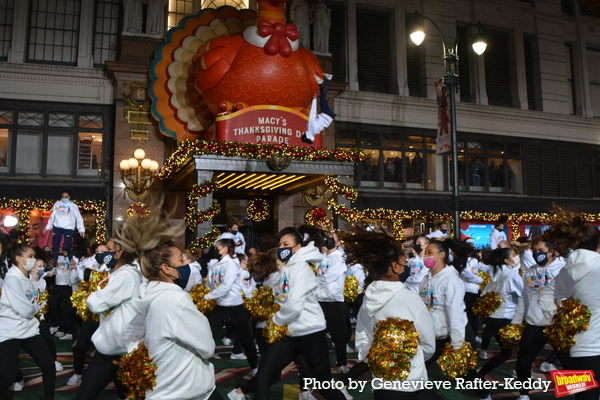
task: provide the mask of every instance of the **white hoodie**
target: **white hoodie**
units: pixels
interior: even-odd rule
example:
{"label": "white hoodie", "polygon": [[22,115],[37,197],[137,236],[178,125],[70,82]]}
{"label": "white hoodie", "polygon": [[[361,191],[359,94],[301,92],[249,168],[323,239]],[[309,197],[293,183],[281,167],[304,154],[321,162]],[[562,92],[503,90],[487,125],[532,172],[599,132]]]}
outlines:
{"label": "white hoodie", "polygon": [[225,232],[221,234],[215,242],[216,242],[222,239],[230,239],[234,241],[235,247],[234,251],[239,254],[243,254],[245,253],[245,249],[246,243],[243,235],[238,231],[239,232],[235,235],[234,235],[230,232]]}
{"label": "white hoodie", "polygon": [[273,317],[273,321],[276,325],[283,326],[287,325],[290,337],[303,336],[324,330],[326,326],[324,315],[317,299],[318,281],[308,263],[321,261],[322,255],[311,241],[307,246],[300,248],[288,261],[283,267],[274,288],[275,301],[282,307]]}
{"label": "white hoodie", "polygon": [[419,293],[419,286],[424,277],[428,274],[429,270],[424,266],[423,262],[423,258],[417,255],[415,257],[408,259],[407,264],[410,270],[410,274],[404,283],[407,288],[415,293]]}
{"label": "white hoodie", "polygon": [[526,323],[533,326],[542,326],[551,325],[551,320],[546,319],[538,304],[538,299],[540,294],[555,278],[566,264],[563,260],[554,259],[550,264],[544,267],[536,266],[526,269],[523,276],[524,287],[522,296],[520,297],[517,305],[517,309],[512,321],[513,324],[521,324],[524,319]]}
{"label": "white hoodie", "polygon": [[570,349],[570,356],[575,357],[588,357],[600,355],[600,342],[599,338],[600,326],[600,300],[598,284],[600,280],[600,254],[589,250],[579,249],[573,252],[567,260],[566,265],[549,285],[540,293],[538,303],[544,314],[550,320],[556,312],[556,303],[570,297],[577,300],[590,309],[591,315],[588,329],[574,336],[576,342]]}
{"label": "white hoodie", "polygon": [[506,241],[507,239],[506,235],[504,231],[499,231],[495,228],[491,231],[490,238],[490,248],[493,250],[497,248],[498,244],[502,241]]}
{"label": "white hoodie", "polygon": [[73,230],[76,226],[79,234],[84,234],[85,228],[83,220],[78,207],[74,202],[70,201],[66,204],[59,200],[53,206],[53,210],[45,228],[46,230],[50,230],[54,227]]}
{"label": "white hoodie", "polygon": [[454,350],[458,350],[462,345],[465,340],[465,327],[467,323],[467,318],[465,310],[464,299],[465,289],[456,269],[452,266],[447,266],[434,276],[429,273],[423,280],[420,285],[419,294],[429,311],[436,328],[436,339],[444,339],[450,337],[452,346]]}
{"label": "white hoodie", "polygon": [[[56,279],[55,284],[59,286],[69,286],[76,285],[79,281],[77,269],[71,269],[70,260],[65,256],[59,255],[56,266]],[[76,264],[79,261],[76,257],[72,257]]]}
{"label": "white hoodie", "polygon": [[492,291],[497,293],[502,300],[498,309],[491,314],[489,318],[502,319],[511,319],[514,317],[517,305],[517,302],[523,290],[523,280],[519,275],[517,270],[512,268],[511,266],[504,265],[496,271],[492,280],[482,291],[482,295]]}
{"label": "white hoodie", "polygon": [[12,339],[25,339],[30,338],[39,334],[39,322],[35,316],[40,310],[38,302],[38,292],[36,283],[33,279],[24,276],[20,269],[13,265],[6,274],[2,294],[0,298],[0,343]]}
{"label": "white hoodie", "polygon": [[341,251],[336,250],[329,254],[323,254],[321,262],[317,269],[317,276],[319,287],[317,297],[319,302],[344,302],[344,284],[347,268],[344,260],[345,256]]}
{"label": "white hoodie", "polygon": [[145,317],[144,324],[145,330],[144,343],[153,362],[157,365],[156,378],[156,386],[150,391],[146,391],[146,399],[175,400],[207,399],[215,388],[214,367],[208,360],[214,353],[215,345],[207,318],[197,310],[190,296],[175,284],[153,281],[141,285],[139,298],[132,302],[132,309],[138,314]]}
{"label": "white hoodie", "polygon": [[359,294],[363,293],[364,289],[364,283],[366,276],[364,269],[364,267],[360,264],[355,264],[349,267],[348,268],[348,272],[347,270],[346,276],[350,276],[351,275],[355,277],[357,279],[358,283],[358,294]]}
{"label": "white hoodie", "polygon": [[470,257],[467,262],[465,269],[461,272],[460,277],[464,284],[465,292],[475,294],[479,293],[479,285],[483,279],[478,275],[479,269],[479,262],[477,259]]}
{"label": "white hoodie", "polygon": [[[425,366],[425,361],[433,355],[436,345],[435,327],[426,307],[422,304],[417,294],[407,289],[402,282],[375,281],[366,288],[363,305],[358,314],[355,343],[359,353],[358,357],[360,361],[366,359],[372,343],[374,334],[373,330],[377,322],[390,318],[399,318],[413,322],[418,333],[419,343],[416,355],[410,359],[410,373],[406,381],[428,381],[428,375]],[[416,391],[416,389],[410,389],[404,391]]]}
{"label": "white hoodie", "polygon": [[141,274],[135,266],[126,264],[109,274],[108,283],[103,289],[99,289],[91,294],[87,300],[88,308],[94,313],[100,314],[100,324],[93,336],[92,341],[99,352],[105,355],[123,355],[127,353],[127,344],[123,338],[124,331],[136,314],[131,305],[132,301],[138,297],[142,278]]}
{"label": "white hoodie", "polygon": [[219,261],[208,266],[208,276],[207,283],[210,289],[209,293],[205,295],[205,299],[216,299],[217,305],[225,307],[240,306],[243,301],[241,294],[242,288],[241,280],[242,270],[239,266],[229,255],[224,255]]}

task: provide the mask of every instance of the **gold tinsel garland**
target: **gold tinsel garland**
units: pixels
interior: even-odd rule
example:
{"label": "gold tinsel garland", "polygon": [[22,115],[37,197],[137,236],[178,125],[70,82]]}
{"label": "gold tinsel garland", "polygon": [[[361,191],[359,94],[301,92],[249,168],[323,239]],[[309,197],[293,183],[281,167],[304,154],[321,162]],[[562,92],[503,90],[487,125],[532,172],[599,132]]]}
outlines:
{"label": "gold tinsel garland", "polygon": [[568,298],[562,302],[552,320],[552,324],[546,327],[544,331],[548,338],[549,343],[557,350],[563,352],[568,352],[570,348],[574,345],[576,341],[574,337],[577,334],[585,331],[588,329],[591,316],[591,312],[587,306],[583,304],[578,300],[572,298]]}
{"label": "gold tinsel garland", "polygon": [[345,302],[353,302],[358,297],[359,283],[357,278],[353,275],[349,275],[345,277],[344,286],[344,298]]}
{"label": "gold tinsel garland", "polygon": [[287,325],[283,326],[276,325],[272,320],[268,320],[267,326],[263,329],[262,334],[266,341],[266,342],[270,344],[283,339],[289,334]]}
{"label": "gold tinsel garland", "polygon": [[478,274],[482,279],[482,281],[479,285],[479,289],[482,290],[486,287],[485,286],[491,282],[491,278],[489,274],[485,271],[479,271]]}
{"label": "gold tinsel garland", "polygon": [[[93,292],[106,286],[108,282],[108,272],[102,272],[92,271],[89,280],[80,282],[78,290],[72,293],[71,297],[70,297],[72,305],[76,310],[76,314],[80,316],[85,321],[99,321],[99,314],[95,314],[90,311],[87,305],[87,299]],[[113,311],[109,311],[103,315],[108,316]]]}
{"label": "gold tinsel garland", "polygon": [[413,356],[417,354],[418,344],[418,334],[412,321],[396,318],[388,318],[376,323],[373,342],[369,351],[368,358],[368,364],[371,371],[375,376],[382,378],[388,381],[401,380],[406,380],[410,373],[411,364],[410,361]]}
{"label": "gold tinsel garland", "polygon": [[280,309],[280,305],[275,302],[273,292],[271,288],[262,286],[255,290],[254,289],[252,298],[245,298],[243,301],[243,307],[249,311],[251,319],[258,321],[262,321],[269,320]]}
{"label": "gold tinsel garland", "polygon": [[445,348],[439,358],[438,364],[445,375],[450,379],[464,376],[476,367],[477,363],[477,352],[473,350],[472,345],[468,342],[463,342],[463,343],[459,350],[455,351],[449,342],[445,344]]}
{"label": "gold tinsel garland", "polygon": [[500,305],[502,301],[498,293],[491,291],[480,297],[476,304],[472,308],[473,313],[478,315],[484,318],[488,317],[496,311]]}
{"label": "gold tinsel garland", "polygon": [[127,389],[127,395],[136,400],[141,400],[145,399],[146,392],[153,389],[156,385],[156,372],[157,366],[152,362],[147,349],[144,343],[140,343],[136,349],[129,353],[121,357],[119,361],[112,361],[120,367],[117,371],[117,376]]}
{"label": "gold tinsel garland", "polygon": [[204,296],[210,292],[210,290],[207,285],[207,278],[204,278],[202,284],[198,284],[193,288],[191,290],[189,294],[197,308],[201,313],[205,315],[209,313],[215,308],[216,304],[216,300],[204,299]]}
{"label": "gold tinsel garland", "polygon": [[[47,313],[48,311],[48,304],[47,304],[49,296],[49,290],[47,289],[39,293],[38,302],[38,304],[45,303],[40,310],[38,314],[36,314],[36,319],[37,317],[39,321],[41,317],[41,316]],[[1,291],[0,294],[1,296]]]}
{"label": "gold tinsel garland", "polygon": [[505,349],[518,347],[520,343],[522,335],[524,331],[526,324],[522,323],[523,324],[510,324],[504,327],[499,330],[499,334],[502,346]]}

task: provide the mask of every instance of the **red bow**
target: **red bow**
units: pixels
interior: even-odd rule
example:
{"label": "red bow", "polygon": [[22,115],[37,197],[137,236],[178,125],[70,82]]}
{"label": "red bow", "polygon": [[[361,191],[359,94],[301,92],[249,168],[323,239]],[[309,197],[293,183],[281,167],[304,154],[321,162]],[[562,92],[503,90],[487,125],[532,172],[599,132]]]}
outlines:
{"label": "red bow", "polygon": [[258,33],[262,38],[270,37],[264,47],[264,49],[267,54],[272,56],[278,54],[278,53],[285,57],[289,57],[293,51],[289,41],[287,39],[293,41],[297,40],[300,36],[296,26],[293,24],[289,24],[285,25],[280,23],[272,23],[266,20],[262,19],[258,21]]}

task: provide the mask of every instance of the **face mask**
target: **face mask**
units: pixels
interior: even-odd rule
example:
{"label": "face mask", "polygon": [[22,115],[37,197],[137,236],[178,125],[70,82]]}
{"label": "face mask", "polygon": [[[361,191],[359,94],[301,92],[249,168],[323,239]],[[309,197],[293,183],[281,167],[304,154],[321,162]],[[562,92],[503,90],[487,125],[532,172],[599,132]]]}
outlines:
{"label": "face mask", "polygon": [[175,279],[174,279],[173,283],[177,285],[183,289],[187,286],[191,273],[191,269],[189,265],[190,264],[182,266],[176,268],[179,274],[179,278]]}
{"label": "face mask", "polygon": [[399,276],[400,281],[404,283],[410,275],[410,271],[409,269],[405,267],[404,270]]}
{"label": "face mask", "polygon": [[446,228],[442,228],[441,231],[443,234],[446,234],[447,230]]}
{"label": "face mask", "polygon": [[417,242],[414,246],[414,251],[418,254],[420,254],[422,251],[422,246],[418,243]]}
{"label": "face mask", "polygon": [[291,258],[292,254],[292,247],[287,247],[285,248],[278,248],[277,253],[279,259],[284,263],[288,261]]}
{"label": "face mask", "polygon": [[45,271],[42,269],[38,269],[37,274],[40,278],[41,277],[44,275]]}
{"label": "face mask", "polygon": [[36,262],[35,258],[27,258],[19,257],[23,260],[25,260],[23,267],[26,271],[32,271],[35,266],[35,262]]}
{"label": "face mask", "polygon": [[52,255],[52,252],[49,250],[45,250],[44,253],[50,256]]}
{"label": "face mask", "polygon": [[512,260],[513,262],[513,267],[517,268],[518,267],[520,266],[520,257],[519,255],[515,255]]}
{"label": "face mask", "polygon": [[231,230],[231,234],[235,236],[236,235],[237,235],[239,231],[237,230]]}
{"label": "face mask", "polygon": [[548,252],[534,252],[533,255],[533,257],[536,262],[539,266],[541,266],[545,265],[548,261]]}
{"label": "face mask", "polygon": [[61,199],[62,202],[66,204],[69,203],[70,199],[62,198],[64,199]]}
{"label": "face mask", "polygon": [[117,252],[106,252],[102,253],[96,254],[95,258],[99,265],[105,264],[107,268],[111,269],[115,267],[118,261],[115,257],[116,253]]}
{"label": "face mask", "polygon": [[220,259],[222,257],[220,253],[219,249],[215,248],[213,251],[213,256],[216,258]]}
{"label": "face mask", "polygon": [[435,261],[432,255],[431,257],[425,257],[423,260],[423,262],[426,268],[430,270],[434,269],[437,265],[438,262]]}
{"label": "face mask", "polygon": [[498,232],[502,232],[503,230],[504,229],[498,228],[496,228]]}

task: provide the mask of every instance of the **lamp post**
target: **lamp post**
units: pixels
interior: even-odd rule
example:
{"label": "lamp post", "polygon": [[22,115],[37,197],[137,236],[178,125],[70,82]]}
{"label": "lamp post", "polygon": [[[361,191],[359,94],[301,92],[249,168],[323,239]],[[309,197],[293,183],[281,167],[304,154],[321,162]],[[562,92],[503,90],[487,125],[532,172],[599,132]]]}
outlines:
{"label": "lamp post", "polygon": [[159,167],[158,162],[145,157],[145,151],[140,148],[134,151],[134,157],[127,159],[123,159],[119,164],[125,189],[124,198],[126,193],[130,199],[136,202],[140,202],[147,196],[154,181],[155,173]]}
{"label": "lamp post", "polygon": [[416,11],[415,10],[414,15],[419,22],[418,26],[410,35],[412,41],[418,46],[424,41],[425,35],[422,21],[425,19],[431,22],[437,30],[441,38],[443,47],[443,57],[445,73],[444,76],[444,82],[449,97],[450,109],[452,152],[453,192],[454,228],[455,238],[460,239],[460,212],[459,197],[460,195],[458,177],[458,152],[455,96],[458,91],[459,83],[459,77],[457,73],[458,53],[458,42],[461,35],[469,26],[476,26],[478,30],[477,34],[473,37],[472,47],[476,54],[480,55],[484,53],[487,46],[483,36],[483,27],[480,21],[476,24],[471,23],[464,25],[458,33],[453,47],[448,47],[443,34],[441,30],[434,20]]}

